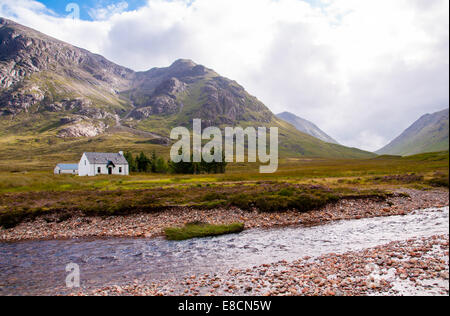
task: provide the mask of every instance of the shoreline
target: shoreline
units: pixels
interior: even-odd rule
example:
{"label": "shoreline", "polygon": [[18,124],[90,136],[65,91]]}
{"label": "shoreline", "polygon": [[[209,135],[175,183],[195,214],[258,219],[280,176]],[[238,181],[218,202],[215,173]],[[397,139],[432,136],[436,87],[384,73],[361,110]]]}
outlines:
{"label": "shoreline", "polygon": [[[247,212],[236,208],[207,210],[197,210],[184,207],[180,207],[158,213],[138,214],[124,216],[104,217],[87,217],[77,216],[59,223],[43,216],[33,221],[24,222],[11,229],[0,229],[0,242],[12,242],[50,240],[60,240],[88,238],[154,238],[163,236],[163,230],[168,227],[181,227],[190,222],[205,221],[211,224],[229,224],[237,222],[244,222],[245,229],[264,228],[276,228],[303,225],[307,226],[324,224],[332,221],[401,215],[406,215],[413,211],[428,208],[449,206],[449,191],[437,189],[426,191],[405,188],[395,190],[395,196],[383,201],[371,199],[344,199],[334,204],[330,204],[321,209],[304,213],[293,211],[274,213]],[[410,196],[405,197],[402,192]]]}

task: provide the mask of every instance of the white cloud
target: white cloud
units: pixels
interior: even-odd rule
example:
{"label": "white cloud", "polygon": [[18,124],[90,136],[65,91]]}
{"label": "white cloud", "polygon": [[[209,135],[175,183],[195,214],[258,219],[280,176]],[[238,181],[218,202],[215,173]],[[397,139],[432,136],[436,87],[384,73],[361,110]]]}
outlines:
{"label": "white cloud", "polygon": [[114,15],[116,14],[120,14],[124,12],[128,9],[128,3],[124,1],[123,1],[116,4],[112,4],[108,5],[105,7],[98,7],[89,9],[89,16],[94,20],[106,20],[110,18]]}
{"label": "white cloud", "polygon": [[73,21],[57,17],[37,2],[26,0],[0,0],[0,14],[48,34],[103,55],[120,64],[138,70],[144,70],[158,66],[166,66],[178,58],[189,58],[241,83],[275,112],[288,110],[313,121],[339,141],[347,145],[376,151],[424,113],[436,111],[448,106],[449,64],[449,0],[318,0],[314,3],[298,0],[216,0],[174,1],[150,0],[145,7],[127,13],[125,4],[95,11],[96,22]]}

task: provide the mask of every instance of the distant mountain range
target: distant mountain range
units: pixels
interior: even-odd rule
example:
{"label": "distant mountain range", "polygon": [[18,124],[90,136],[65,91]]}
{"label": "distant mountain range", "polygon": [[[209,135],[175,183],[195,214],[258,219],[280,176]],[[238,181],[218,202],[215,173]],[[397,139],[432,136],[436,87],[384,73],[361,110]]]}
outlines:
{"label": "distant mountain range", "polygon": [[318,126],[311,122],[307,120],[297,116],[289,112],[284,112],[277,115],[277,117],[281,119],[286,121],[294,126],[298,130],[304,133],[312,136],[328,143],[338,144],[338,142],[321,130]]}
{"label": "distant mountain range", "polygon": [[389,144],[375,153],[379,154],[399,155],[406,156],[421,153],[443,151],[449,150],[449,109],[445,109],[445,110],[431,114],[427,114],[423,116],[407,129],[398,137]]}
{"label": "distant mountain range", "polygon": [[[154,68],[141,73],[115,64],[101,56],[50,37],[9,20],[0,18],[0,135],[32,135],[36,138],[44,138],[50,143],[54,143],[49,138],[64,139],[64,148],[70,148],[70,143],[89,137],[91,145],[106,143],[105,139],[119,133],[134,137],[154,138],[154,144],[167,144],[171,128],[178,126],[192,127],[192,119],[201,118],[204,126],[271,126],[279,128],[281,156],[294,156],[356,158],[374,157],[372,153],[331,143],[322,141],[308,134],[320,131],[308,125],[307,133],[296,130],[293,126],[278,118],[261,102],[235,81],[222,77],[214,71],[190,60],[180,59],[167,68]],[[142,140],[133,144],[135,150],[146,149]],[[53,145],[44,150],[49,154],[54,150],[64,150]]]}

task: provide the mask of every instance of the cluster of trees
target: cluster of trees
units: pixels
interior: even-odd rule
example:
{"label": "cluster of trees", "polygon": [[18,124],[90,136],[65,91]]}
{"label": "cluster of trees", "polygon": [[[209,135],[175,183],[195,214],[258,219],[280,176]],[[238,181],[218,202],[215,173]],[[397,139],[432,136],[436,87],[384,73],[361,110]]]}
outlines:
{"label": "cluster of trees", "polygon": [[150,157],[149,157],[142,152],[135,157],[130,152],[126,152],[124,155],[129,164],[130,172],[147,173],[163,173],[186,174],[200,174],[205,173],[212,174],[225,173],[227,164],[223,158],[223,162],[214,162],[208,163],[202,159],[202,162],[192,162],[182,162],[176,163],[170,160],[166,162],[164,158],[157,156],[156,152],[153,152]]}
{"label": "cluster of trees", "polygon": [[192,162],[192,158],[190,162],[183,162],[175,163],[169,160],[169,169],[172,173],[179,174],[200,174],[204,173],[213,174],[225,173],[227,164],[226,162],[212,162],[208,163],[202,159],[202,162]]}
{"label": "cluster of trees", "polygon": [[158,157],[154,151],[150,157],[149,157],[142,152],[138,155],[135,158],[132,153],[126,152],[124,155],[129,164],[129,169],[131,172],[152,173],[167,173],[169,170],[168,164],[162,157]]}

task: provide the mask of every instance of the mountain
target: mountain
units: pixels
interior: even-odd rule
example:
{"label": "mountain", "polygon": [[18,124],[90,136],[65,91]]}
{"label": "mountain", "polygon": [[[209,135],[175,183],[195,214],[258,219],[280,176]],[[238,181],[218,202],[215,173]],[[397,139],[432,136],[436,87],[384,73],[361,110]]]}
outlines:
{"label": "mountain", "polygon": [[0,19],[0,116],[16,116],[18,121],[23,118],[23,114],[38,114],[47,113],[46,118],[51,121],[56,116],[49,113],[64,114],[68,116],[61,118],[61,126],[67,126],[60,131],[59,135],[73,136],[94,136],[98,133],[104,131],[106,126],[117,119],[116,115],[125,112],[129,106],[128,102],[122,99],[118,92],[128,88],[135,74],[132,70],[117,65],[107,60],[103,57],[60,41],[6,19]]}
{"label": "mountain", "polygon": [[145,120],[151,118],[160,118],[161,116],[174,119],[174,123],[169,126],[191,124],[192,118],[201,118],[205,126],[211,126],[232,125],[240,121],[263,123],[270,123],[273,115],[267,107],[246,92],[244,88],[235,82],[221,76],[212,70],[200,65],[196,65],[193,61],[180,59],[167,68],[155,68],[145,72],[136,73],[131,90],[123,92],[123,96],[131,100],[135,108],[129,116],[137,120]]}
{"label": "mountain", "polygon": [[299,117],[289,112],[284,112],[277,115],[277,117],[293,125],[299,131],[312,136],[326,142],[331,143],[337,144],[339,143],[324,132],[315,124],[305,119]]}
{"label": "mountain", "polygon": [[[32,142],[28,150],[37,146],[36,152],[50,154],[57,151],[70,151],[83,146],[99,150],[112,143],[116,145],[118,141],[113,139],[119,135],[126,137],[126,142],[122,140],[122,147],[127,146],[133,150],[147,150],[149,144],[165,145],[169,143],[168,137],[172,128],[178,126],[192,127],[193,118],[201,118],[204,126],[267,126],[279,127],[280,156],[299,156],[357,158],[372,157],[371,153],[321,141],[297,130],[291,125],[278,118],[261,102],[236,82],[221,76],[212,70],[185,59],[178,60],[168,67],[139,72],[114,64],[103,57],[60,41],[6,19],[0,18],[0,136],[10,136],[23,142]],[[54,144],[45,148],[44,143]],[[20,147],[12,147],[13,152]]]}
{"label": "mountain", "polygon": [[376,152],[379,154],[386,154],[407,156],[422,153],[444,151],[449,150],[449,109],[447,109],[442,111],[431,114],[427,114],[423,116],[407,129],[398,137],[389,144]]}

